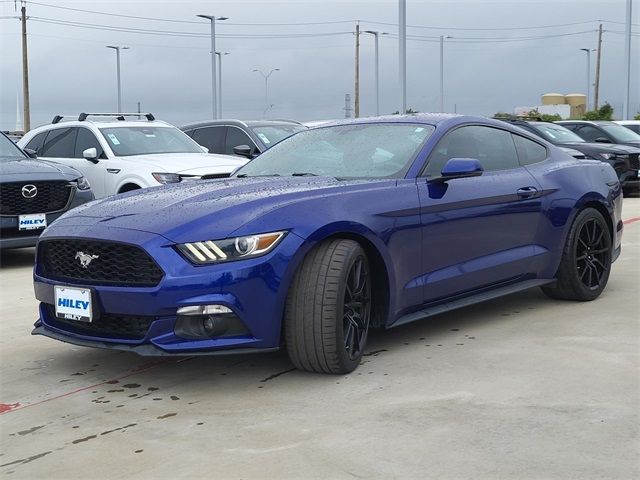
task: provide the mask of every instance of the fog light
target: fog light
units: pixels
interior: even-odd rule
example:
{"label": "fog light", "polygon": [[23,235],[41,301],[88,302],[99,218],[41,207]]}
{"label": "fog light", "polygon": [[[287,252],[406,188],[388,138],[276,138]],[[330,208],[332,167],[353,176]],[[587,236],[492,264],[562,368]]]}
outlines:
{"label": "fog light", "polygon": [[177,317],[174,329],[176,335],[183,338],[192,339],[213,338],[245,335],[249,334],[249,331],[237,315],[230,309],[222,305],[212,304],[214,305],[203,305],[182,307],[177,310]]}

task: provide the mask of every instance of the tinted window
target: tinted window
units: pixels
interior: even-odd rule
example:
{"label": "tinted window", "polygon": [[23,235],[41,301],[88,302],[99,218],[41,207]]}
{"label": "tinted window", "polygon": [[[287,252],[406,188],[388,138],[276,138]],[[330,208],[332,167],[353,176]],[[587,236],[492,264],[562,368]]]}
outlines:
{"label": "tinted window", "polygon": [[580,136],[588,142],[595,142],[597,138],[608,138],[606,134],[602,132],[598,129],[590,125],[585,125],[579,127],[576,131],[579,136]]}
{"label": "tinted window", "polygon": [[229,154],[233,154],[233,148],[237,146],[243,145],[247,145],[255,150],[255,144],[248,135],[239,128],[229,126],[227,132],[224,153]]}
{"label": "tinted window", "polygon": [[331,126],[303,131],[278,143],[247,164],[238,171],[238,176],[248,176],[275,175],[281,176],[300,175],[320,175],[341,178],[398,178],[404,176],[427,139],[435,129],[430,125],[402,123],[375,123]]}
{"label": "tinted window", "polygon": [[640,141],[640,137],[634,132],[629,129],[624,127],[617,124],[607,124],[600,126],[604,131],[617,142],[625,142]]}
{"label": "tinted window", "polygon": [[27,143],[25,147],[35,151],[37,155],[41,155],[42,147],[46,136],[48,132],[45,131],[38,134],[34,137]]}
{"label": "tinted window", "polygon": [[224,139],[226,127],[222,126],[212,127],[198,128],[192,132],[191,137],[200,145],[208,148],[210,153],[223,153],[224,149]]}
{"label": "tinted window", "polygon": [[103,150],[94,134],[89,129],[85,128],[79,128],[76,141],[75,152],[75,158],[83,158],[83,151],[90,148],[96,148],[98,158],[102,158]]}
{"label": "tinted window", "polygon": [[59,129],[54,129],[49,131],[43,146],[41,156],[45,157],[74,158],[75,139],[77,128],[61,128]]}
{"label": "tinted window", "polygon": [[440,141],[431,155],[426,171],[429,176],[439,176],[445,163],[452,158],[474,158],[480,161],[485,171],[501,170],[515,168],[519,166],[515,145],[509,132],[495,128],[480,126],[465,126],[457,129],[449,133]]}
{"label": "tinted window", "polygon": [[533,141],[518,135],[512,135],[515,143],[520,164],[523,165],[527,165],[544,161],[547,157],[547,148]]}
{"label": "tinted window", "polygon": [[18,158],[22,159],[26,157],[19,148],[7,137],[3,134],[0,134],[0,162],[5,160],[9,160],[13,158]]}

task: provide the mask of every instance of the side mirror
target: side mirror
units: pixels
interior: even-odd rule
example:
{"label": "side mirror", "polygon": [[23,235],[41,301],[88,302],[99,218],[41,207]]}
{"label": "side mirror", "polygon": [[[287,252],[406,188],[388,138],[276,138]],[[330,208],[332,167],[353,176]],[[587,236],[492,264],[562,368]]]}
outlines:
{"label": "side mirror", "polygon": [[243,156],[248,158],[251,159],[253,158],[253,150],[250,146],[246,145],[242,144],[244,145],[240,145],[233,147],[233,151],[235,155]]}
{"label": "side mirror", "polygon": [[600,143],[611,143],[611,142],[608,138],[604,137],[599,137],[595,139],[595,142]]}
{"label": "side mirror", "polygon": [[36,159],[37,157],[36,151],[32,149],[26,148],[23,150],[25,154],[26,153],[29,158]]}
{"label": "side mirror", "polygon": [[83,151],[83,158],[93,163],[98,163],[98,158],[97,149],[94,147],[87,149]]}
{"label": "side mirror", "polygon": [[459,178],[464,178],[481,176],[484,170],[479,160],[471,158],[450,158],[445,164],[441,172],[441,179],[444,181]]}
{"label": "side mirror", "polygon": [[203,152],[205,153],[209,153],[209,149],[207,147],[200,145],[199,145]]}

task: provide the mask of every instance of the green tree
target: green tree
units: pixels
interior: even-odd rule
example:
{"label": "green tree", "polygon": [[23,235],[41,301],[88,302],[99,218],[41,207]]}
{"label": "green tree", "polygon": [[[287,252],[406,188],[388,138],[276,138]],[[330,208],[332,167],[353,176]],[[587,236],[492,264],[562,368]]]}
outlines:
{"label": "green tree", "polygon": [[640,120],[640,112],[638,113],[634,116],[634,120]]}
{"label": "green tree", "polygon": [[586,112],[581,119],[585,120],[612,120],[614,111],[610,104],[606,103],[603,106],[596,110]]}
{"label": "green tree", "polygon": [[[421,113],[417,110],[413,110],[410,106],[406,111],[405,113],[408,114],[412,114]],[[399,114],[399,110],[397,110],[393,112],[392,115],[397,115]]]}

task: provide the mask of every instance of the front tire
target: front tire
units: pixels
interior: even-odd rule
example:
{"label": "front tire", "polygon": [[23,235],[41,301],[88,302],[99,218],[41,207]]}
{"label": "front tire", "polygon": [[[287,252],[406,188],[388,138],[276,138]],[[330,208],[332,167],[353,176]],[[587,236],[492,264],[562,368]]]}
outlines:
{"label": "front tire", "polygon": [[356,241],[344,239],[327,240],[309,253],[298,270],[287,297],[284,322],[287,351],[292,362],[298,369],[320,373],[343,374],[351,372],[359,365],[367,340],[371,309],[371,283],[369,263],[365,252]]}
{"label": "front tire", "polygon": [[582,301],[590,301],[596,299],[602,292],[606,286],[610,273],[612,258],[612,240],[608,225],[603,216],[598,210],[591,208],[586,208],[579,213],[573,223],[568,236],[558,271],[556,275],[557,283],[552,287],[542,287],[543,292],[551,298]]}

